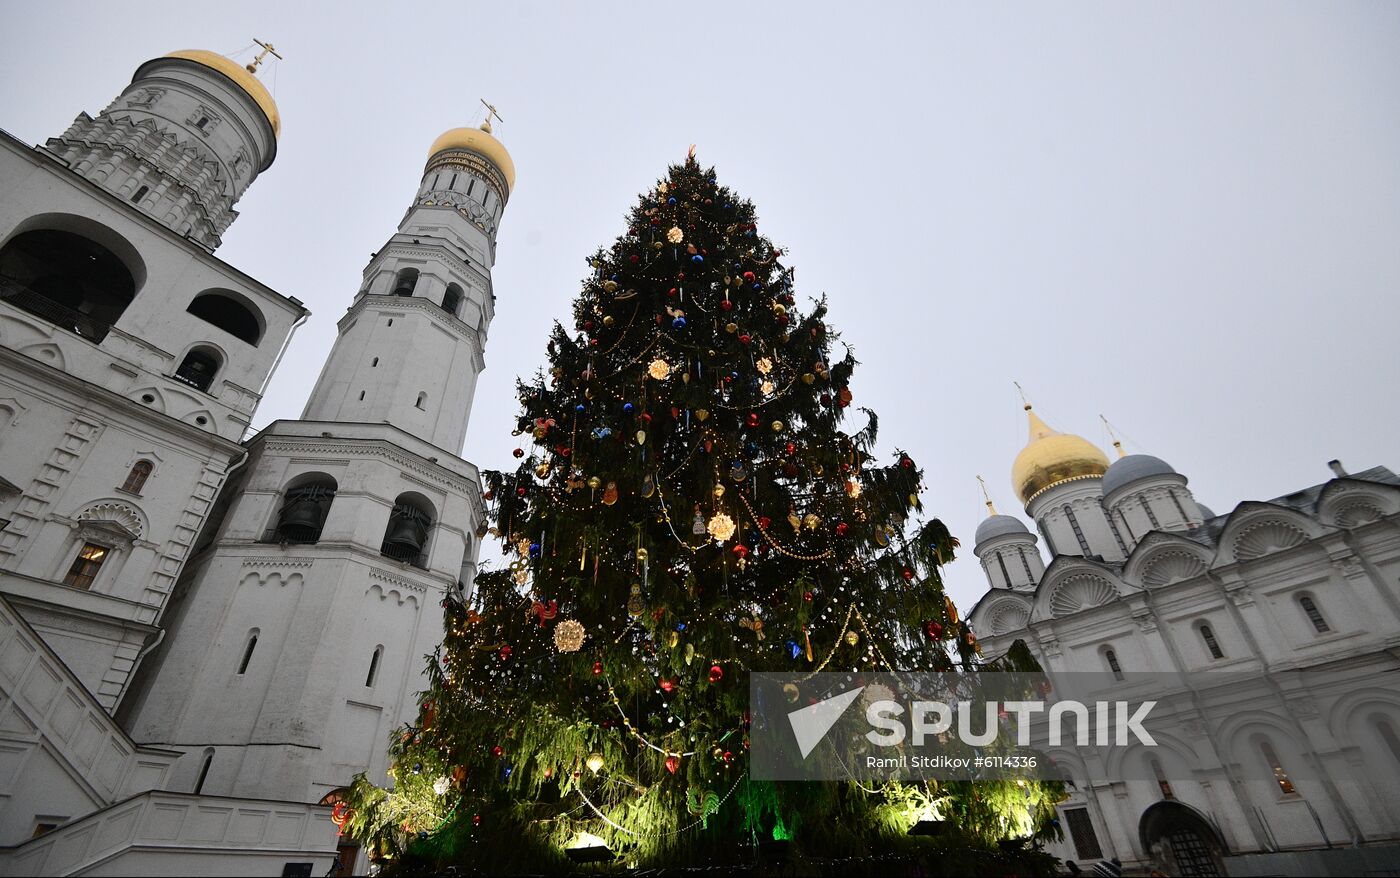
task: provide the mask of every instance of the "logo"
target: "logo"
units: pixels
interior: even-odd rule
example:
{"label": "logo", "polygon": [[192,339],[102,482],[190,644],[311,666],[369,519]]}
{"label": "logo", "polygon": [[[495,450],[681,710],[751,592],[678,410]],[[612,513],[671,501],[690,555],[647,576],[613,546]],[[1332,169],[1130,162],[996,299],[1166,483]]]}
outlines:
{"label": "logo", "polygon": [[840,719],[852,702],[864,691],[865,687],[861,687],[830,697],[807,707],[788,713],[788,718],[801,753],[804,760],[830,730]]}

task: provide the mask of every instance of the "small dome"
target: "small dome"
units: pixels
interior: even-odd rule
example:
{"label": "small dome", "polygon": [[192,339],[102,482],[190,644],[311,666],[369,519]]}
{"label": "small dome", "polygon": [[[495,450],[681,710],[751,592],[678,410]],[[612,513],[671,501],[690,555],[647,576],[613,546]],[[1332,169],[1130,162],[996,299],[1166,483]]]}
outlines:
{"label": "small dome", "polygon": [[1050,486],[1074,479],[1102,476],[1109,467],[1108,458],[1101,449],[1081,437],[1070,434],[1062,434],[1048,427],[1027,404],[1026,409],[1029,422],[1030,441],[1014,460],[1012,471],[1012,485],[1024,503],[1029,501],[1032,497]]}
{"label": "small dome", "polygon": [[515,168],[513,161],[505,147],[491,134],[489,129],[484,125],[480,128],[453,128],[443,133],[433,142],[428,155],[429,159],[441,151],[449,149],[465,149],[478,153],[496,165],[505,178],[508,190],[514,190]]}
{"label": "small dome", "polygon": [[1013,534],[1029,534],[1028,528],[1018,519],[1007,515],[996,514],[990,516],[982,521],[977,528],[975,534],[975,544],[979,545],[996,537]]}
{"label": "small dome", "polygon": [[266,116],[271,126],[275,137],[280,135],[280,113],[270,93],[257,77],[235,61],[217,53],[204,50],[179,50],[168,54],[163,57],[190,61],[219,72],[239,86],[256,103]]}
{"label": "small dome", "polygon": [[1107,496],[1120,488],[1143,479],[1163,475],[1176,475],[1175,470],[1165,462],[1154,456],[1142,454],[1126,455],[1115,461],[1108,469],[1102,480],[1103,495]]}

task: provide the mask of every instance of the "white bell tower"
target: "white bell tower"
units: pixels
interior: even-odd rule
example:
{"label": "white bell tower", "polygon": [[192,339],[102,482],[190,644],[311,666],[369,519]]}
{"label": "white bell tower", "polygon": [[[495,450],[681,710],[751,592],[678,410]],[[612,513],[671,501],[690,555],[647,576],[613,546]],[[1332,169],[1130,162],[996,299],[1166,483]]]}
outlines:
{"label": "white bell tower", "polygon": [[275,422],[247,442],[248,460],[220,499],[172,603],[172,631],[125,715],[134,740],[180,749],[185,755],[172,772],[171,789],[315,803],[363,771],[383,780],[390,734],[416,717],[419,693],[427,688],[423,660],[442,639],[442,600],[474,579],[478,528],[485,519],[476,467],[459,458],[493,309],[490,274],[495,252],[495,232],[514,179],[513,161],[486,124],[480,129],[452,129],[434,142],[417,196],[391,240],[372,258],[301,420]]}

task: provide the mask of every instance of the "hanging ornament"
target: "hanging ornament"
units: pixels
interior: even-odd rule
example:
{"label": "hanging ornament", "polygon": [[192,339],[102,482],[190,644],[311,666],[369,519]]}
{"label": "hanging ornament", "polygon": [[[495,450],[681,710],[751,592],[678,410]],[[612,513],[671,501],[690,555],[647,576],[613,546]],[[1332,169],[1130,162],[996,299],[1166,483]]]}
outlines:
{"label": "hanging ornament", "polygon": [[599,753],[595,752],[588,757],[585,764],[595,775],[601,770],[605,763],[604,757]]}
{"label": "hanging ornament", "polygon": [[773,432],[780,433],[784,429],[784,425],[782,421],[778,420],[774,420],[770,425]]}
{"label": "hanging ornament", "polygon": [[552,600],[547,604],[537,600],[531,605],[530,614],[538,618],[539,627],[544,627],[545,620],[551,620],[557,617],[558,611],[558,605],[556,600]]}
{"label": "hanging ornament", "polygon": [[634,617],[639,617],[645,612],[645,606],[640,583],[634,583],[631,587],[629,597],[627,603],[628,614]]}
{"label": "hanging ornament", "polygon": [[709,668],[708,678],[710,683],[714,684],[719,682],[723,678],[724,674],[723,670],[717,663]]}
{"label": "hanging ornament", "polygon": [[[752,618],[748,617],[741,618],[738,623],[740,627],[744,628],[751,631],[755,634],[758,641],[764,641],[763,626],[763,622],[756,614]],[[736,546],[736,549],[741,547]]]}
{"label": "hanging ornament", "polygon": [[512,648],[508,645],[502,645],[498,652],[499,656],[502,661],[508,661],[512,654]]}
{"label": "hanging ornament", "polygon": [[772,369],[772,361],[767,357],[761,357],[755,362],[755,367],[760,374],[767,375]]}
{"label": "hanging ornament", "polygon": [[647,434],[645,430],[637,430],[636,437],[637,444],[642,445],[646,444]]}
{"label": "hanging ornament", "polygon": [[794,683],[785,683],[782,688],[784,695],[789,703],[796,703],[800,696],[800,690]]}
{"label": "hanging ornament", "polygon": [[914,571],[909,568],[904,568],[902,572],[903,578],[907,581],[911,581],[914,577]]}
{"label": "hanging ornament", "polygon": [[693,662],[695,652],[693,644],[687,643],[684,648],[684,663],[688,666]]}
{"label": "hanging ornament", "polygon": [[732,463],[730,474],[730,478],[736,482],[742,482],[748,475],[747,471],[742,461],[737,460]]}
{"label": "hanging ornament", "polygon": [[852,630],[846,632],[845,636],[845,640],[847,644],[854,646],[858,644],[860,638],[858,633]]}
{"label": "hanging ornament", "polygon": [[952,601],[951,598],[945,595],[945,604],[950,622],[955,625],[958,624],[958,619],[959,619],[956,607]]}
{"label": "hanging ornament", "polygon": [[937,621],[930,620],[924,623],[924,633],[932,640],[940,640],[943,632],[943,626]]}
{"label": "hanging ornament", "polygon": [[607,506],[613,506],[618,500],[618,490],[615,481],[608,481],[602,497],[603,504]]}
{"label": "hanging ornament", "polygon": [[760,388],[763,394],[770,395],[775,391],[775,384],[771,381],[765,380],[760,384]]}
{"label": "hanging ornament", "polygon": [[723,543],[732,537],[736,529],[735,521],[723,512],[715,514],[709,521],[707,530],[710,535],[718,543]]}
{"label": "hanging ornament", "polygon": [[799,658],[802,652],[801,646],[794,640],[790,639],[785,641],[785,647],[791,659],[795,660]]}
{"label": "hanging ornament", "polygon": [[670,365],[663,359],[658,358],[650,362],[648,369],[648,374],[655,380],[663,380],[669,376],[671,369]]}
{"label": "hanging ornament", "polygon": [[680,244],[683,240],[684,236],[682,230],[677,226],[673,226],[666,234],[668,241],[673,244]]}
{"label": "hanging ornament", "polygon": [[706,523],[700,510],[699,504],[696,503],[692,531],[696,535],[703,535],[707,533],[707,528]]}
{"label": "hanging ornament", "polygon": [[706,420],[709,416],[709,411],[705,409],[697,409],[694,413],[697,419],[702,422]]}
{"label": "hanging ornament", "polygon": [[722,498],[726,490],[723,484],[717,482],[712,490],[713,495],[717,499]]}
{"label": "hanging ornament", "polygon": [[497,745],[492,748],[492,753],[495,758],[502,758],[504,754],[504,749],[499,745]]}
{"label": "hanging ornament", "polygon": [[677,686],[677,682],[673,679],[663,678],[658,683],[659,688],[664,692],[668,694],[673,693]]}
{"label": "hanging ornament", "polygon": [[603,673],[603,666],[602,662],[598,661],[593,664],[593,673],[596,677]]}
{"label": "hanging ornament", "polygon": [[821,522],[820,517],[813,513],[808,513],[803,519],[803,523],[806,528],[814,531],[820,526]]}
{"label": "hanging ornament", "polygon": [[654,477],[649,473],[644,477],[641,494],[642,498],[649,498],[653,496],[656,489]]}
{"label": "hanging ornament", "polygon": [[666,768],[670,774],[675,775],[680,765],[680,757],[675,754],[669,754],[666,758],[664,763]]}
{"label": "hanging ornament", "polygon": [[794,508],[790,507],[787,517],[787,521],[792,528],[795,534],[799,533],[801,528],[801,521]]}
{"label": "hanging ornament", "polygon": [[577,652],[583,644],[586,638],[586,633],[583,625],[575,620],[570,619],[559,623],[554,630],[554,643],[559,653],[570,653]]}
{"label": "hanging ornament", "polygon": [[845,537],[849,530],[849,525],[845,522],[839,522],[835,528],[835,532],[838,537]]}

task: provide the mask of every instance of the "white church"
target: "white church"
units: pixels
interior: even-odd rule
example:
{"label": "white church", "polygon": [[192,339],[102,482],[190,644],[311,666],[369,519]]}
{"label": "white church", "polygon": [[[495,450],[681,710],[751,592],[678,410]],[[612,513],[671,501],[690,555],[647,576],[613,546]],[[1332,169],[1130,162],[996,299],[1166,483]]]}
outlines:
{"label": "white church", "polygon": [[339,336],[300,420],[276,422],[248,436],[255,408],[294,331],[310,316],[301,302],[265,286],[215,255],[239,197],[275,160],[281,118],[256,69],[207,51],[178,51],[144,63],[112,105],[35,148],[0,131],[0,782],[0,874],[68,875],[171,874],[325,875],[336,863],[363,875],[366,861],[329,819],[338,792],[358,771],[385,777],[387,739],[416,715],[424,662],[441,638],[442,598],[473,580],[483,508],[478,470],[460,456],[494,305],[491,278],[497,228],[514,182],[514,162],[489,127],[451,129],[431,145],[420,185],[399,227],[371,260],[339,323]]}
{"label": "white church", "polygon": [[[987,657],[1003,654],[1016,640],[1024,642],[1053,681],[1089,671],[1124,683],[1117,696],[1158,702],[1168,730],[1152,748],[1052,747],[1048,754],[1070,781],[1071,797],[1058,806],[1065,839],[1051,851],[1084,867],[1116,857],[1128,873],[1146,874],[1155,868],[1171,876],[1256,875],[1400,875],[1400,477],[1382,466],[1351,474],[1333,460],[1331,480],[1267,501],[1244,501],[1222,516],[1194,501],[1186,478],[1156,456],[1122,453],[1113,462],[1089,440],[1051,430],[1028,404],[1029,442],[1013,461],[1012,487],[1047,546],[1047,566],[1036,536],[1017,517],[990,512],[975,533],[975,549],[991,588],[968,615]],[[1133,683],[1141,671],[1188,682],[1179,686]]]}

